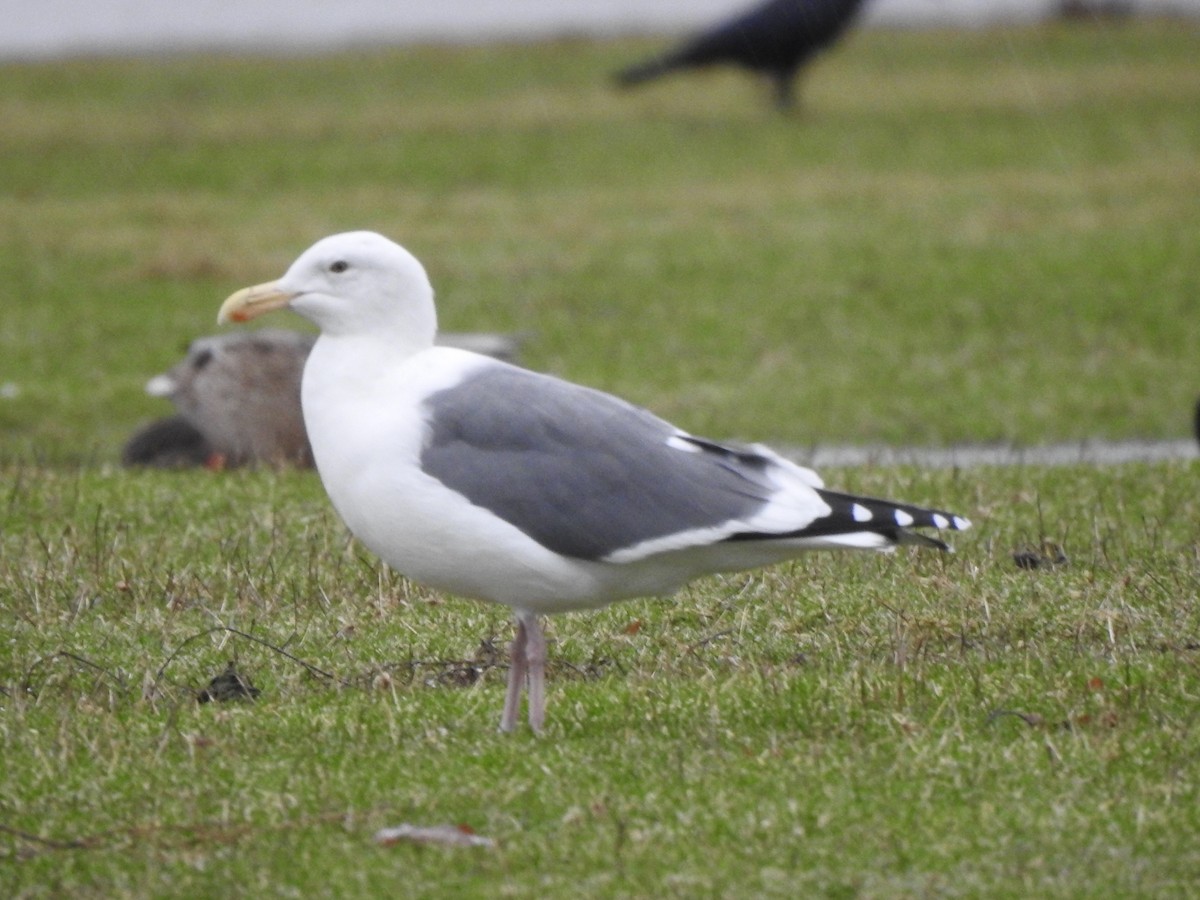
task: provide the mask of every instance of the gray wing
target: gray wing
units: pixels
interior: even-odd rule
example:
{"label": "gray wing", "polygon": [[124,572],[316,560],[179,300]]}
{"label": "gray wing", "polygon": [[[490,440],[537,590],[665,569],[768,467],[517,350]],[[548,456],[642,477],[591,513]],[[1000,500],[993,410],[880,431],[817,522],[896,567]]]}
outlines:
{"label": "gray wing", "polygon": [[690,438],[666,422],[611,395],[511,366],[499,365],[482,368],[457,385],[434,394],[424,402],[430,430],[421,456],[421,469],[559,554],[596,561],[643,542],[752,517],[778,490],[766,473],[775,464],[769,457]]}

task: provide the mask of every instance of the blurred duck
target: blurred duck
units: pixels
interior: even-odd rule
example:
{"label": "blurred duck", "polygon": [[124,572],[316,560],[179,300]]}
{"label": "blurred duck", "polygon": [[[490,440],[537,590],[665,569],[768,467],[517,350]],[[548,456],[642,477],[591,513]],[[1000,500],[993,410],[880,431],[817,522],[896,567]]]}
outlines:
{"label": "blurred duck", "polygon": [[[170,399],[178,414],[158,420],[138,430],[127,443],[122,454],[123,465],[174,468],[205,466],[216,469],[257,464],[308,467],[314,465],[300,406],[300,381],[304,365],[317,336],[278,328],[201,337],[190,344],[183,360],[169,370],[150,379],[145,388],[148,395]],[[521,340],[516,336],[481,333],[444,334],[438,342],[512,362]]]}

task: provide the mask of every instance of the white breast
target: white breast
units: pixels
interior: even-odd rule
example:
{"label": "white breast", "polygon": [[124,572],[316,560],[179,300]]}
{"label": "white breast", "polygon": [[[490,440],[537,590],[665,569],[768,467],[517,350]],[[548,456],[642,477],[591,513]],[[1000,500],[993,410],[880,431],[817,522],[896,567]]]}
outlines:
{"label": "white breast", "polygon": [[302,404],[316,465],[326,490],[343,521],[364,545],[401,573],[421,583],[456,594],[532,610],[550,612],[605,602],[596,595],[604,567],[558,556],[485,509],[477,506],[420,470],[420,454],[429,429],[421,402],[430,395],[453,385],[479,367],[495,363],[487,358],[448,348],[427,349],[398,366],[393,355],[384,364],[372,365],[370,350],[346,340],[321,337],[308,361],[302,382]]}

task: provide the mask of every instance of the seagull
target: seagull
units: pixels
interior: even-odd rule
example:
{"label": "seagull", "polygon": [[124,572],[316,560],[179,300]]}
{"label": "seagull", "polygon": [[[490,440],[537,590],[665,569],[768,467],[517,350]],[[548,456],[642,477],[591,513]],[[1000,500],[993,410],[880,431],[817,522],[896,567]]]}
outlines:
{"label": "seagull", "polygon": [[694,69],[720,64],[732,64],[769,76],[774,86],[777,106],[784,110],[794,105],[794,83],[797,74],[814,56],[834,43],[850,25],[864,0],[767,0],[685,41],[674,49],[647,61],[624,69],[616,74],[617,85],[630,87],[681,69]]}
{"label": "seagull", "polygon": [[217,321],[244,322],[286,307],[317,325],[321,333],[305,365],[301,391],[303,412],[318,473],[337,513],[360,542],[405,577],[452,594],[506,605],[513,610],[516,628],[500,730],[517,727],[523,691],[527,693],[529,725],[539,733],[545,721],[545,644],[541,616],[603,606],[622,599],[669,594],[699,576],[776,564],[817,548],[889,549],[903,544],[948,549],[944,543],[914,528],[964,530],[971,523],[952,513],[826,490],[819,476],[761,445],[737,446],[695,436],[615,396],[457,348],[437,346],[434,293],[423,265],[404,248],[377,233],[360,231],[327,236],[300,255],[280,279],[240,290],[223,302]]}
{"label": "seagull", "polygon": [[234,467],[256,463],[307,467],[312,464],[300,406],[300,379],[305,360],[315,338],[311,334],[281,329],[205,336],[191,341],[183,361],[149,380],[144,388],[149,395],[169,399],[179,411],[180,417],[201,435],[210,449],[206,463],[216,468]]}

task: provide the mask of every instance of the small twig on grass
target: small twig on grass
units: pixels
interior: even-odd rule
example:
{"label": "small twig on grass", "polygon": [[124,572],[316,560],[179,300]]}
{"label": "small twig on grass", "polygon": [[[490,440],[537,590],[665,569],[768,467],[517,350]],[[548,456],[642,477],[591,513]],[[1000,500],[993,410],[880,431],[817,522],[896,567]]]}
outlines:
{"label": "small twig on grass", "polygon": [[566,660],[559,660],[557,664],[561,671],[568,671],[585,680],[598,680],[609,666],[614,666],[621,675],[625,675],[627,670],[614,658],[593,656],[592,661],[581,665],[577,665]]}
{"label": "small twig on grass", "polygon": [[[40,845],[47,850],[59,850],[88,849],[97,845],[97,841],[85,839],[77,839],[65,841],[50,839],[0,823],[0,832],[6,833],[24,841]],[[27,855],[34,855],[30,851]]]}
{"label": "small twig on grass", "polygon": [[713,633],[693,643],[686,648],[686,653],[695,655],[697,651],[718,640],[734,633],[734,628],[727,628]]}
{"label": "small twig on grass", "polygon": [[[379,664],[358,679],[369,683],[378,675],[404,677],[407,685],[418,681],[428,687],[441,686],[467,687],[476,684],[489,673],[507,671],[509,667],[507,653],[498,648],[493,637],[482,638],[478,649],[474,657],[459,659],[422,659],[411,657],[404,661]],[[597,680],[609,666],[614,666],[624,675],[624,670],[615,659],[593,655],[589,662],[579,664],[555,657],[547,660],[547,669],[556,675],[572,675],[584,680]]]}
{"label": "small twig on grass", "polygon": [[335,682],[344,687],[351,687],[352,683],[303,660],[269,641],[229,626],[222,625],[209,628],[190,636],[183,641],[171,653],[157,671],[151,687],[152,692],[157,692],[158,685],[166,669],[189,643],[215,633],[222,632],[234,635],[256,643],[296,663],[318,677],[331,682]]}
{"label": "small twig on grass", "polygon": [[[217,625],[196,633],[183,640],[169,655],[157,671],[145,693],[148,698],[157,695],[158,687],[167,669],[189,644],[214,633],[226,633],[257,643],[298,664],[317,677],[345,688],[357,687],[371,683],[375,674],[405,671],[410,683],[421,670],[433,670],[433,676],[425,679],[425,684],[450,685],[464,687],[474,684],[490,670],[507,668],[491,638],[483,639],[475,658],[456,660],[428,660],[410,659],[405,662],[375,667],[374,671],[354,679],[348,679],[326,671],[296,656],[276,644],[236,628],[224,625]],[[611,660],[604,659],[581,667],[560,660],[552,664],[577,674],[584,678],[595,677]],[[732,632],[728,630],[712,635],[694,646],[693,650],[709,642]]]}
{"label": "small twig on grass", "polygon": [[23,690],[32,690],[32,679],[35,671],[45,663],[58,659],[66,659],[74,662],[101,675],[113,680],[122,691],[126,688],[124,679],[107,668],[71,651],[65,650],[60,650],[51,654],[35,659],[26,669],[21,685]]}
{"label": "small twig on grass", "polygon": [[268,826],[261,826],[245,823],[215,823],[139,825],[105,831],[96,834],[65,840],[47,838],[0,823],[0,833],[9,834],[22,841],[37,845],[42,849],[26,849],[18,852],[23,859],[54,851],[103,849],[123,841],[135,840],[139,843],[153,842],[160,849],[200,846],[207,843],[218,844],[233,844],[252,834],[271,831],[278,832],[329,824],[345,823],[354,816],[362,817],[392,815],[392,809],[385,807],[353,812],[347,811],[333,811],[313,814]]}
{"label": "small twig on grass", "polygon": [[1027,713],[1015,710],[999,709],[990,713],[987,720],[987,724],[991,724],[998,719],[1005,716],[1012,716],[1020,719],[1028,725],[1032,727],[1039,727],[1045,724],[1044,718],[1036,713]]}

